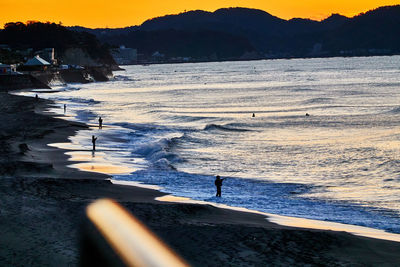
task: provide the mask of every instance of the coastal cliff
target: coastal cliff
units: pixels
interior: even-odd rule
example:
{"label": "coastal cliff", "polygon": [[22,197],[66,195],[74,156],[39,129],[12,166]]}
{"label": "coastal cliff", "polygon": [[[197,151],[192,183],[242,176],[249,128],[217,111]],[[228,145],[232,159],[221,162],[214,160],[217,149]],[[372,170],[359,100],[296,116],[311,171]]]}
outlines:
{"label": "coastal cliff", "polygon": [[109,81],[113,76],[112,71],[110,67],[102,66],[97,67],[88,67],[81,69],[65,69],[57,70],[59,69],[37,72],[31,72],[31,75],[40,81],[50,86],[54,83],[58,84],[79,83],[100,82]]}
{"label": "coastal cliff", "polygon": [[[100,43],[94,35],[87,33],[78,33],[70,30],[60,24],[35,22],[27,22],[26,24],[19,22],[12,22],[5,24],[4,30],[0,30],[0,62],[7,64],[16,64],[18,71],[25,75],[20,75],[15,71],[7,75],[1,75],[0,80],[0,86],[1,90],[12,90],[30,88],[38,89],[41,88],[49,88],[54,84],[77,83],[84,83],[96,81],[108,81],[112,76],[112,70],[116,70],[120,69],[109,52],[107,46]],[[36,59],[34,63],[28,64],[26,58],[31,58]]]}
{"label": "coastal cliff", "polygon": [[35,22],[29,22],[25,24],[21,22],[11,22],[4,25],[4,30],[0,30],[0,44],[8,46],[8,50],[2,52],[5,54],[0,53],[0,62],[10,64],[10,58],[6,57],[7,51],[14,54],[13,59],[19,54],[26,57],[34,56],[36,51],[40,51],[49,48],[54,48],[55,57],[58,61],[57,64],[64,64],[88,66],[99,66],[106,65],[113,66],[117,65],[110,53],[106,45],[101,44],[94,35],[87,33],[79,33],[68,29],[60,24]]}

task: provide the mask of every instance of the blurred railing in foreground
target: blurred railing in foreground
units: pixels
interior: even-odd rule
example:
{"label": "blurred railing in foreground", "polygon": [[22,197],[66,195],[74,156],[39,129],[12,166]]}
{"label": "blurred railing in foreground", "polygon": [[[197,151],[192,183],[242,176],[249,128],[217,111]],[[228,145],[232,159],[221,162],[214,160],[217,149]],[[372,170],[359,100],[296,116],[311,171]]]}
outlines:
{"label": "blurred railing in foreground", "polygon": [[81,257],[80,262],[81,266],[171,266],[176,267],[189,265],[180,258],[130,213],[115,201],[107,199],[101,199],[89,205],[86,210],[86,221],[82,232],[81,251]]}

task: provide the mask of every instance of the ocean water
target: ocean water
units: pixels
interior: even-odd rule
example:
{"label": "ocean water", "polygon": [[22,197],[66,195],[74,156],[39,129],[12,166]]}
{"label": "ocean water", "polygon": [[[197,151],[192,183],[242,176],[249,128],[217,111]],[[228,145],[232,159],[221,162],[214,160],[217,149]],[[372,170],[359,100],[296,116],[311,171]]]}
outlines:
{"label": "ocean water", "polygon": [[[50,94],[39,93],[40,97],[53,99],[61,106],[67,103],[67,115],[72,119],[96,125],[98,116],[103,117],[105,128],[80,131],[71,141],[74,146],[91,150],[91,134],[98,136],[98,150],[88,162],[97,159],[102,162],[131,168],[123,174],[114,174],[114,179],[141,182],[160,186],[162,190],[176,195],[252,209],[277,214],[367,226],[400,234],[400,56],[386,57],[276,60],[232,62],[124,66],[125,71],[114,72],[115,79],[105,83],[79,84],[57,87],[61,91]],[[222,198],[215,198],[214,176],[218,174],[225,178],[222,190]],[[53,110],[62,113],[61,107]]]}

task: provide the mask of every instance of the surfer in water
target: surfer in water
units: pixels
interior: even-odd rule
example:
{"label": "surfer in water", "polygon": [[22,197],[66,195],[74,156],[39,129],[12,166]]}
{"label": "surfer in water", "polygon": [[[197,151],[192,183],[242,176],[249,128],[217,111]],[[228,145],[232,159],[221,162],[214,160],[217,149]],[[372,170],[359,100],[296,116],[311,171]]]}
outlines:
{"label": "surfer in water", "polygon": [[216,198],[217,197],[221,197],[221,193],[222,181],[225,179],[221,179],[219,175],[217,175],[215,181],[215,185],[217,188]]}

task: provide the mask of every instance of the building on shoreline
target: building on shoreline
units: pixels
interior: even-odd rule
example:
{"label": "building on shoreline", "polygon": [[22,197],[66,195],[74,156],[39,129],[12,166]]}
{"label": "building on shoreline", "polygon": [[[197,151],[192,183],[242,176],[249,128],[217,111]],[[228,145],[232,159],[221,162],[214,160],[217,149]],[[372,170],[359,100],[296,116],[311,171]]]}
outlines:
{"label": "building on shoreline", "polygon": [[16,65],[12,65],[4,64],[0,63],[0,75],[6,75],[13,74],[17,74],[16,69]]}
{"label": "building on shoreline", "polygon": [[43,71],[47,69],[51,64],[45,60],[43,59],[38,55],[36,55],[36,56],[30,59],[24,64],[23,65],[23,70],[38,71]]}

